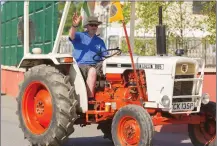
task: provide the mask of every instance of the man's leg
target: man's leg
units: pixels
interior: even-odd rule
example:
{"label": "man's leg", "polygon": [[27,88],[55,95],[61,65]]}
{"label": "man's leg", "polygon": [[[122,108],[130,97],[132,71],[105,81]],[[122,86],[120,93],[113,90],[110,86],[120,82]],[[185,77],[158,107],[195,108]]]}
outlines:
{"label": "man's leg", "polygon": [[95,89],[97,74],[96,69],[93,67],[91,67],[88,72],[86,83],[87,83],[87,93],[89,98],[93,98],[94,97]]}

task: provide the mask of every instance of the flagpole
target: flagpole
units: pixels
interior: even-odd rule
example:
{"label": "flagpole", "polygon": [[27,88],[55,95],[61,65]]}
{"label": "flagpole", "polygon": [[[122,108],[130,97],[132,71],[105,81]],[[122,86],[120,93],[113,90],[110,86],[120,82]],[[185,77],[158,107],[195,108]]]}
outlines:
{"label": "flagpole", "polygon": [[135,4],[136,2],[135,1],[131,1],[131,8],[130,12],[131,10],[130,17],[130,41],[132,49],[132,53],[134,53],[135,52],[134,47],[134,38],[135,24],[135,11],[136,13],[135,8]]}
{"label": "flagpole", "polygon": [[132,52],[129,39],[127,32],[126,25],[123,19],[122,23],[123,23],[124,32],[125,34],[128,47],[128,51],[130,55],[132,65],[134,72],[135,77],[137,84],[136,84],[138,89],[141,101],[144,99],[145,99],[144,92],[142,90],[141,84],[139,79],[138,76],[137,72],[136,71],[135,64],[133,58]]}

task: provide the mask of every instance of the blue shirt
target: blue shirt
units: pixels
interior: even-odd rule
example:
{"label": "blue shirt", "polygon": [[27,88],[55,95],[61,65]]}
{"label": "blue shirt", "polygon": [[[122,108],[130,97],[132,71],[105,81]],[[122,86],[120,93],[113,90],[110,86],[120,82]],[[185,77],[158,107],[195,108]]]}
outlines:
{"label": "blue shirt", "polygon": [[[94,61],[97,60],[101,60],[101,57],[97,56],[94,58],[96,60],[94,60],[93,60],[93,56],[97,53],[99,53],[99,51],[103,51],[107,50],[104,42],[102,39],[95,35],[91,38],[88,33],[89,32],[76,32],[75,34],[75,38],[72,40],[70,39],[74,47],[73,56],[76,60],[78,64],[94,64],[98,63],[98,61]],[[108,54],[106,51],[103,55],[103,56]]]}

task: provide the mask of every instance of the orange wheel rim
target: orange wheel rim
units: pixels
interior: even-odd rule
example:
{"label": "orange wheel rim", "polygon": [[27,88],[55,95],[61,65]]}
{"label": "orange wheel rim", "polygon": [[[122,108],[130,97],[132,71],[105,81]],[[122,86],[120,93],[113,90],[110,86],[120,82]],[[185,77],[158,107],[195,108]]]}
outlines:
{"label": "orange wheel rim", "polygon": [[22,113],[24,121],[28,129],[33,133],[39,135],[39,134],[43,134],[48,128],[50,124],[52,117],[52,105],[51,96],[48,90],[45,86],[45,85],[40,82],[31,82],[27,87],[24,92],[22,104]]}
{"label": "orange wheel rim", "polygon": [[139,144],[140,138],[140,127],[138,123],[134,118],[130,117],[123,117],[120,121],[118,127],[118,137],[120,140],[122,146],[137,146]]}

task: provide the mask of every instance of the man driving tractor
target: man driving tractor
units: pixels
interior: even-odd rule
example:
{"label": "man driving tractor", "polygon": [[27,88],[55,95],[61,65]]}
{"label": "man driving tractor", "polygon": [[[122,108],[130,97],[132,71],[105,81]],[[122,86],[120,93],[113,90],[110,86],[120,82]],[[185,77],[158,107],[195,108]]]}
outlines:
{"label": "man driving tractor", "polygon": [[[98,27],[103,22],[98,21],[98,17],[90,16],[87,20],[86,24],[84,26],[87,30],[83,32],[76,32],[76,28],[77,28],[82,18],[82,17],[75,13],[72,18],[72,26],[69,33],[69,39],[72,43],[74,47],[73,56],[76,60],[80,68],[82,74],[87,85],[87,92],[89,99],[90,100],[94,99],[94,91],[96,82],[97,74],[101,72],[101,69],[98,60],[101,58],[99,56],[95,58],[94,56],[97,54],[97,53],[102,52],[107,50],[104,41],[99,37],[96,34]],[[107,56],[106,52],[102,54]]]}

